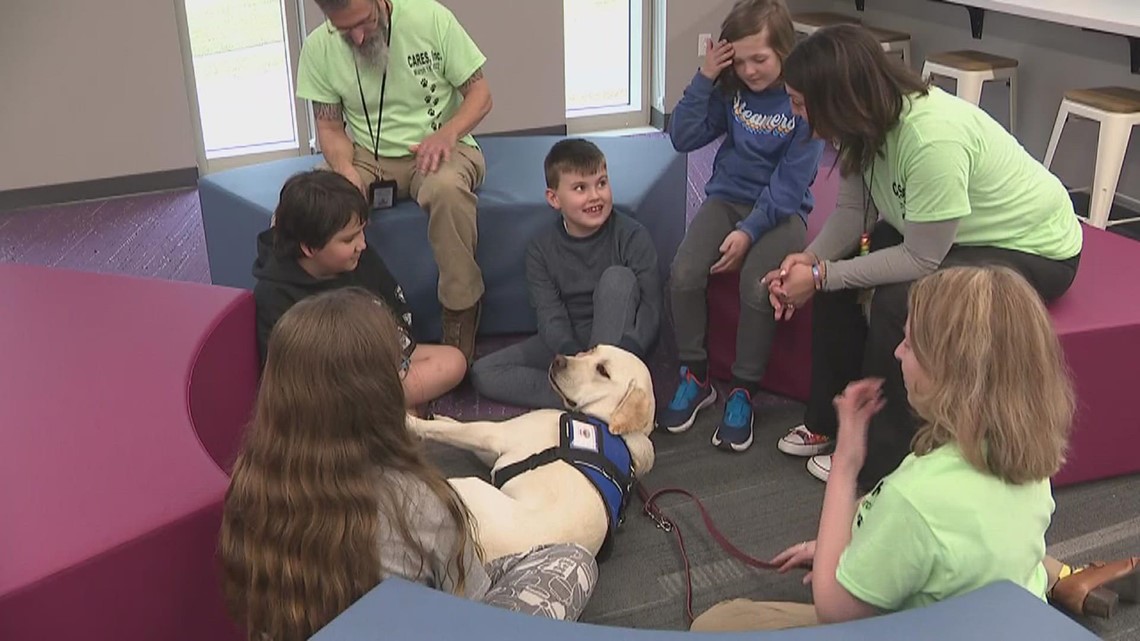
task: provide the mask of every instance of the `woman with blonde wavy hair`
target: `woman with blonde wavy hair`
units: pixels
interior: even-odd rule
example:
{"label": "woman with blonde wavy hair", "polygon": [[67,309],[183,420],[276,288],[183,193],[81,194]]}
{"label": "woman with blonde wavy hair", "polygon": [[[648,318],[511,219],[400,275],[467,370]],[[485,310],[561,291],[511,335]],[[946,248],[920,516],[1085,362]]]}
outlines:
{"label": "woman with blonde wavy hair", "polygon": [[558,545],[537,548],[528,554],[481,562],[468,510],[440,472],[426,458],[419,440],[407,429],[400,367],[402,362],[396,321],[377,299],[362,289],[350,288],[323,293],[301,301],[284,314],[270,335],[267,358],[253,417],[226,493],[219,551],[223,569],[225,594],[234,618],[246,626],[248,638],[263,641],[305,640],[388,576],[399,576],[435,588],[509,609],[553,618],[574,619],[581,613],[597,578],[594,558],[580,546]]}
{"label": "woman with blonde wavy hair", "polygon": [[907,458],[860,499],[856,480],[867,453],[867,430],[872,415],[883,407],[882,381],[873,378],[853,382],[833,400],[839,419],[839,431],[816,540],[792,546],[773,559],[785,571],[808,564],[814,605],[730,601],[716,606],[693,622],[694,630],[720,630],[795,626],[846,621],[921,606],[957,596],[997,581],[1011,581],[1043,599],[1049,598],[1075,613],[1109,615],[1118,597],[1135,599],[1137,558],[1073,569],[1045,555],[1045,536],[1055,506],[1049,479],[1063,464],[1075,403],[1063,356],[1047,311],[1033,287],[1012,268],[992,267],[947,267],[919,280],[909,290],[904,338],[896,348],[909,401],[922,421]]}

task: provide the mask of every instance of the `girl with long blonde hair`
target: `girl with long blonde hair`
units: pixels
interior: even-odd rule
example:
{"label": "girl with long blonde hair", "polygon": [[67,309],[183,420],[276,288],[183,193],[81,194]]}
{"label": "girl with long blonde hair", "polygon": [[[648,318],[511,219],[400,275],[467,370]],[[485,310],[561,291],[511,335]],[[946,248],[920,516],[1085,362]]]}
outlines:
{"label": "girl with long blonde hair", "polygon": [[1055,506],[1049,480],[1063,465],[1075,400],[1059,343],[1039,294],[1012,268],[994,267],[947,267],[919,280],[910,288],[904,338],[896,347],[908,399],[922,421],[909,454],[898,468],[860,498],[856,480],[866,456],[869,419],[883,407],[882,382],[874,378],[853,382],[833,400],[838,417],[839,431],[816,540],[792,546],[773,559],[785,570],[808,564],[814,605],[731,602],[717,606],[694,622],[694,630],[730,629],[747,615],[760,626],[780,622],[786,627],[843,621],[922,606],[965,593],[997,581],[1011,581],[1043,599],[1049,597],[1078,612],[1108,614],[1117,594],[1135,599],[1136,558],[1076,570],[1046,556],[1045,536]]}
{"label": "girl with long blonde hair", "polygon": [[564,544],[539,548],[526,555],[497,559],[484,566],[473,532],[473,520],[458,495],[426,457],[419,441],[407,428],[401,376],[401,356],[398,326],[387,308],[365,290],[350,288],[323,293],[300,301],[282,316],[270,335],[267,358],[253,417],[226,493],[220,543],[225,592],[233,617],[246,626],[249,639],[280,641],[305,640],[387,576],[398,576],[469,598],[536,615],[573,619],[581,613],[596,581],[596,563],[585,549]]}

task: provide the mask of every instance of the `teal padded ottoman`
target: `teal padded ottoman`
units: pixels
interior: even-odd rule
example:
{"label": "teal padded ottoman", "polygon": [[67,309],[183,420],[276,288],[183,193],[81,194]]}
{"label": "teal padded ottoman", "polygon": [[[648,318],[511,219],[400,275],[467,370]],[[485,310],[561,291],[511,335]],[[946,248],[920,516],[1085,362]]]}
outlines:
{"label": "teal padded ottoman", "polygon": [[[486,288],[480,334],[491,335],[535,332],[535,318],[527,297],[524,262],[526,245],[537,231],[556,220],[557,213],[545,203],[543,160],[550,147],[562,136],[480,137],[487,165],[487,178],[478,192],[478,245],[476,257],[482,270]],[[252,289],[254,282],[251,272],[256,253],[256,234],[267,228],[282,185],[291,174],[315,167],[323,157],[316,155],[286,159],[212,174],[199,180],[199,191],[212,283]],[[655,241],[663,283],[685,230],[687,168],[685,156],[676,152],[665,136],[592,137],[606,155],[617,209],[644,223]],[[414,330],[419,340],[438,340],[441,331],[437,293],[438,273],[427,237],[427,216],[414,202],[405,201],[395,208],[374,213],[365,235],[370,246],[379,253],[403,287],[414,314]]]}
{"label": "teal padded ottoman", "polygon": [[[309,641],[372,641],[380,639],[417,639],[479,641],[672,641],[899,641],[917,639],[924,641],[1097,641],[1095,635],[1014,583],[1001,582],[925,607],[840,624],[771,631],[701,633],[675,630],[634,629],[560,621],[518,613],[461,598],[398,578],[389,578],[371,590],[313,636]],[[646,575],[645,598],[647,602],[661,590],[659,582]],[[675,599],[682,609],[680,598],[672,594],[661,598]]]}

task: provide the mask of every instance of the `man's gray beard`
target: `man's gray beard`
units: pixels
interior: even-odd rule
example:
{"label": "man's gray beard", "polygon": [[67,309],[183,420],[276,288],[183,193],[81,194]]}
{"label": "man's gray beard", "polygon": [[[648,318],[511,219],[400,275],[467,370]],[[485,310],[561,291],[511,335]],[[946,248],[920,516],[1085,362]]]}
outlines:
{"label": "man's gray beard", "polygon": [[383,27],[375,32],[368,40],[358,47],[353,45],[353,50],[358,60],[361,64],[373,69],[380,71],[385,70],[388,60],[388,48],[386,42],[386,34]]}

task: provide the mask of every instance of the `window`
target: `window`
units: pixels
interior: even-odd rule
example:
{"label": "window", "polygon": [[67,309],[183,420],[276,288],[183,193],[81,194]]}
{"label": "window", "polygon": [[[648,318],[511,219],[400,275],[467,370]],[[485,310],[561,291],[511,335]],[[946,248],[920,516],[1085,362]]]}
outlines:
{"label": "window", "polygon": [[649,13],[648,0],[564,0],[565,71],[566,87],[566,115],[569,129],[575,132],[632,127],[647,125],[649,120],[647,102]]}
{"label": "window", "polygon": [[295,26],[298,14],[296,0],[183,0],[184,18],[184,53],[193,83],[192,92],[197,122],[200,168],[202,172],[308,151],[307,111],[295,100],[293,93],[293,61],[300,42],[300,30]]}

